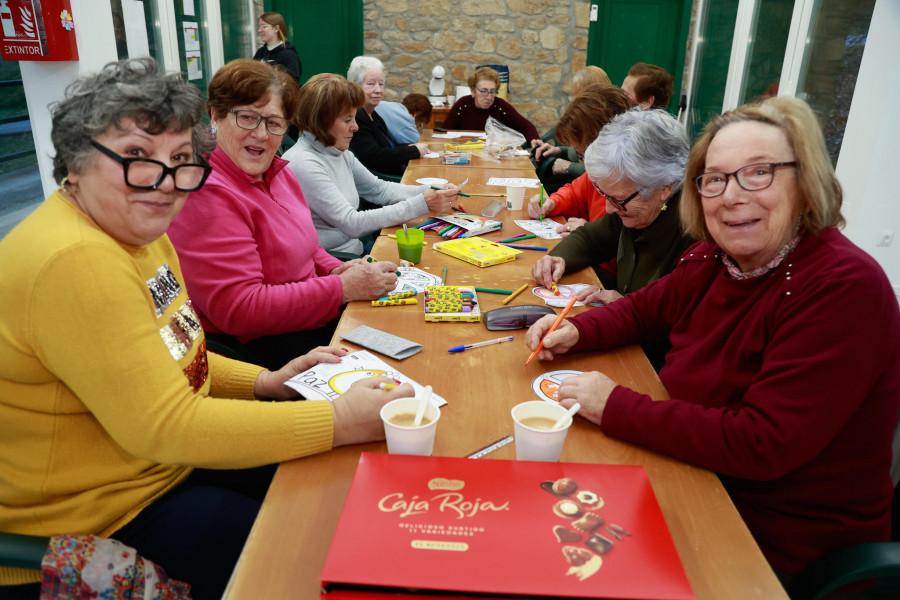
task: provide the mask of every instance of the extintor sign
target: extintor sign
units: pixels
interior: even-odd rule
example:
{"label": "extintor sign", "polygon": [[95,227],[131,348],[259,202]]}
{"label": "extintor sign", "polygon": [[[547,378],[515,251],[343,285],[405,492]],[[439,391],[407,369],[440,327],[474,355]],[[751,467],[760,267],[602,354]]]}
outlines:
{"label": "extintor sign", "polygon": [[75,33],[75,24],[71,13],[70,0],[0,0],[0,25],[2,25],[2,37],[0,37],[0,51],[4,60],[20,60],[59,61],[78,60]]}

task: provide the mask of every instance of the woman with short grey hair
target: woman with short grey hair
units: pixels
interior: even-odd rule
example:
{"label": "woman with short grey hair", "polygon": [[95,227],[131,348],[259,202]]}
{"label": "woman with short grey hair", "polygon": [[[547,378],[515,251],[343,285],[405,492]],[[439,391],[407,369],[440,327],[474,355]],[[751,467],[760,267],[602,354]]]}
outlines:
{"label": "woman with short grey hair", "polygon": [[383,98],[385,79],[384,66],[380,60],[371,56],[357,56],[351,62],[346,79],[361,86],[364,94],[364,105],[357,110],[355,120],[359,128],[350,143],[350,149],[358,160],[373,173],[394,176],[401,176],[410,160],[422,157],[429,152],[429,147],[425,143],[403,144],[396,141],[389,131],[384,119],[374,111]]}
{"label": "woman with short grey hair", "polygon": [[[534,281],[548,288],[565,274],[617,259],[615,280],[604,270],[597,270],[604,287],[590,286],[579,293],[579,300],[609,304],[671,272],[681,254],[695,241],[683,232],[678,207],[689,148],[688,138],[683,126],[673,117],[661,110],[647,111],[632,109],[613,118],[601,131],[598,137],[588,148],[585,155],[586,172],[598,194],[606,200],[606,215],[575,229],[546,256],[540,259],[532,269]],[[648,356],[656,367],[665,352],[646,346]]]}
{"label": "woman with short grey hair", "polygon": [[627,177],[636,185],[643,196],[648,197],[654,190],[674,184],[674,191],[681,190],[689,148],[689,142],[683,125],[665,111],[632,109],[615,117],[603,132],[586,150],[584,160],[586,171],[594,182],[605,180],[620,180]]}

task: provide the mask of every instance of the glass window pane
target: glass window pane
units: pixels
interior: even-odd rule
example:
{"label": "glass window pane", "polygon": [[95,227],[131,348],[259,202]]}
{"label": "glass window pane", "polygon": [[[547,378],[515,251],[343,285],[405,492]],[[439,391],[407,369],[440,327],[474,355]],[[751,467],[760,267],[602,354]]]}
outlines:
{"label": "glass window pane", "polygon": [[813,21],[798,85],[797,96],[806,100],[820,117],[832,163],[836,164],[839,155],[858,73],[874,8],[875,0],[859,0],[855,2],[846,2],[842,0],[820,0]]}
{"label": "glass window pane", "polygon": [[744,74],[740,96],[742,104],[777,95],[794,5],[794,0],[760,0],[757,5],[751,45],[749,49],[747,65]]}
{"label": "glass window pane", "polygon": [[702,31],[697,43],[692,105],[687,124],[688,130],[693,140],[698,137],[704,125],[711,119],[721,113],[722,109],[737,12],[738,2],[731,0],[711,0],[705,4],[706,12],[703,19]]}

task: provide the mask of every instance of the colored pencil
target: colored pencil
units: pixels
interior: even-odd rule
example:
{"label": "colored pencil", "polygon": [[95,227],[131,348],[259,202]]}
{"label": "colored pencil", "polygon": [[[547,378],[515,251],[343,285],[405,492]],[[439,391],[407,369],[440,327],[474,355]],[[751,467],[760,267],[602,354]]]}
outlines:
{"label": "colored pencil", "polygon": [[526,367],[531,362],[542,348],[544,340],[549,334],[553,333],[575,304],[577,301],[577,295],[573,295],[571,299],[541,340],[538,347],[534,350],[525,363]]}
{"label": "colored pencil", "polygon": [[520,234],[520,235],[500,240],[496,243],[503,243],[523,241],[524,240],[537,237],[536,234]]}
{"label": "colored pencil", "polygon": [[504,244],[502,245],[512,248],[524,250],[533,250],[546,251],[549,249],[546,247],[532,246],[526,245]]}
{"label": "colored pencil", "polygon": [[508,303],[528,287],[528,283],[524,284],[505,299],[503,300],[502,304],[506,304]]}
{"label": "colored pencil", "polygon": [[476,287],[475,290],[476,292],[480,292],[496,294],[507,295],[511,295],[513,292],[510,290],[499,289],[485,288]]}

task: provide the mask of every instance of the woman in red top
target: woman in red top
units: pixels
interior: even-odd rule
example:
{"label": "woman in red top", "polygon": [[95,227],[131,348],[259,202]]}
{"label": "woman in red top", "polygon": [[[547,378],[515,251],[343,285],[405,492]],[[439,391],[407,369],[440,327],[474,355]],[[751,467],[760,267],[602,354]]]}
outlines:
{"label": "woman in red top", "polygon": [[[786,585],[812,561],[833,550],[854,544],[889,540],[891,525],[891,445],[900,403],[900,308],[887,278],[878,263],[839,232],[842,191],[835,176],[816,117],[805,101],[789,97],[777,97],[721,115],[710,124],[690,154],[680,210],[687,232],[702,241],[689,248],[673,272],[612,304],[571,317],[544,339],[539,358],[547,360],[565,352],[606,349],[648,340],[669,340],[672,346],[660,375],[672,400],[656,402],[594,371],[565,379],[557,392],[564,407],[580,402],[580,414],[609,434],[717,473],[767,559]],[[526,343],[535,349],[554,320],[544,318],[529,330]]]}
{"label": "woman in red top", "polygon": [[541,143],[540,136],[532,123],[513,108],[513,106],[504,100],[496,97],[500,86],[499,72],[489,67],[483,67],[476,70],[467,80],[472,94],[460,98],[450,109],[443,123],[444,128],[449,129],[477,131],[484,131],[488,117],[492,117],[524,135],[527,145],[536,146]]}

